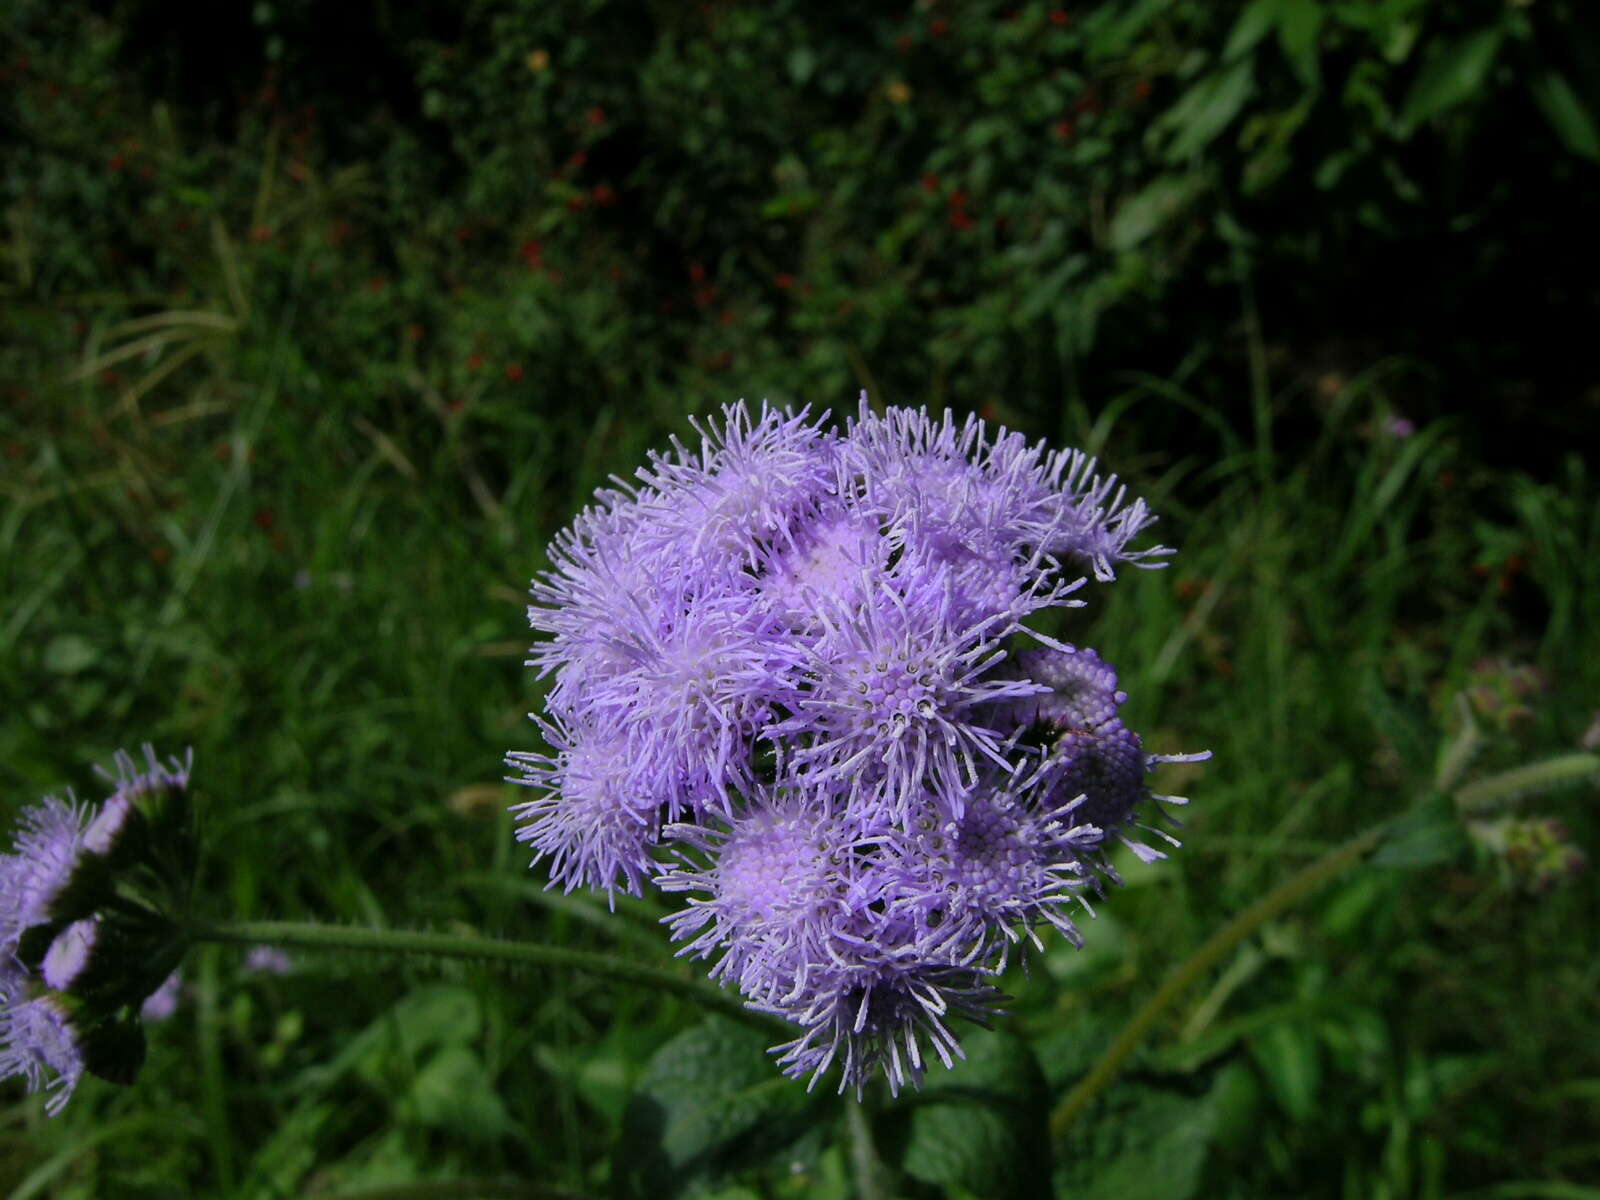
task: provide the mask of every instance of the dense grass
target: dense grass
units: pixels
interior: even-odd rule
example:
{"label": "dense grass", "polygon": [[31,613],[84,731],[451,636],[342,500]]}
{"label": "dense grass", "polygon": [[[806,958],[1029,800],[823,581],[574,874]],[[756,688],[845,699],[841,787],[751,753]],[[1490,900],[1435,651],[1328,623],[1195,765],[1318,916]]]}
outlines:
{"label": "dense grass", "polygon": [[[662,213],[575,207],[568,143],[595,149],[594,184],[626,174],[593,105],[625,124],[631,80],[605,78],[514,111],[538,178],[499,152],[449,195],[412,194],[432,149],[376,116],[318,141],[285,106],[241,102],[229,137],[153,103],[118,59],[121,32],[96,16],[36,5],[15,26],[32,60],[4,114],[33,138],[7,162],[6,340],[0,343],[0,755],[9,811],[71,785],[87,799],[116,747],[193,748],[207,850],[198,895],[205,918],[325,919],[369,927],[474,932],[612,952],[672,968],[657,901],[550,895],[513,838],[501,754],[537,745],[522,600],[548,540],[606,479],[740,395],[849,412],[863,386],[877,403],[947,403],[1098,454],[1164,517],[1154,532],[1180,551],[1166,571],[1132,571],[1051,626],[1116,663],[1149,749],[1215,751],[1211,763],[1164,767],[1160,785],[1192,796],[1181,852],[1149,869],[1130,863],[1078,952],[1060,943],[1004,981],[1017,1000],[996,1034],[972,1033],[973,1064],[930,1081],[931,1100],[869,1098],[876,1154],[913,1198],[996,1194],[1018,1130],[1036,1130],[1161,979],[1252,902],[1358,832],[1421,804],[1432,821],[1254,931],[1162,1016],[1134,1059],[1054,1145],[1054,1189],[1069,1196],[1600,1197],[1599,887],[1592,872],[1537,893],[1520,864],[1460,836],[1448,805],[1429,804],[1441,748],[1461,733],[1460,693],[1477,688],[1483,739],[1468,780],[1575,748],[1600,705],[1600,488],[1578,447],[1545,447],[1523,464],[1442,399],[1435,365],[1417,357],[1319,360],[1267,340],[1230,227],[1168,212],[1154,242],[1094,251],[1119,300],[1057,278],[1028,329],[1008,315],[1033,287],[1044,240],[975,245],[911,164],[925,148],[949,192],[968,110],[881,98],[898,25],[838,70],[865,114],[792,84],[829,124],[812,181],[787,160],[776,185],[808,267],[779,288],[757,238],[772,204],[753,183],[720,214],[692,206],[694,171],[651,145],[653,108],[640,105],[639,192],[662,175]],[[756,1072],[734,1102],[776,1117],[718,1142],[688,1196],[844,1198],[870,1173],[843,1104],[800,1101],[733,1026],[710,1025],[685,1001],[566,973],[304,952],[286,976],[250,973],[236,948],[195,949],[177,1016],[151,1028],[149,1064],[131,1089],[89,1080],[57,1121],[9,1083],[0,1114],[0,1184],[16,1196],[600,1196],[658,1163],[662,1047],[709,1046]],[[1128,193],[1095,156],[1147,143],[1133,68],[1179,96],[1183,24],[1150,26],[1140,47],[1093,51],[1077,76],[1127,98],[1092,136],[1055,136],[1045,172],[1028,122],[1006,132],[1017,222],[1105,224],[1099,201]],[[1186,350],[1169,373],[1119,373],[1071,349],[1080,303],[1127,321],[1203,236],[1206,289],[1150,319]],[[537,71],[510,39],[473,73],[430,45],[419,78],[451,93],[443,127],[473,133]],[[1004,77],[1036,33],[1075,55],[1080,27],[1031,10],[1022,25],[976,22],[917,44]],[[1514,813],[1560,816],[1577,847],[1596,845],[1595,787],[1585,781],[1516,800]],[[1533,664],[1548,682],[1515,721],[1480,701],[1507,673],[1486,660]],[[734,8],[714,35],[748,48],[737,79],[760,78],[777,30]],[[941,1163],[930,1149],[948,1115],[992,1138],[991,1162]],[[716,169],[765,186],[766,167],[730,141]],[[677,44],[663,34],[645,83],[670,92]],[[859,199],[888,238],[829,216]],[[1025,1098],[1009,1110],[968,1104],[983,1087]],[[1227,200],[1189,161],[1185,194]],[[589,50],[546,35],[576,76]],[[1211,36],[1207,6],[1182,6],[1185,21]],[[881,168],[912,198],[861,183]],[[866,163],[853,124],[885,139]],[[683,61],[713,54],[691,29]],[[1566,409],[1542,427],[1582,429]]]}

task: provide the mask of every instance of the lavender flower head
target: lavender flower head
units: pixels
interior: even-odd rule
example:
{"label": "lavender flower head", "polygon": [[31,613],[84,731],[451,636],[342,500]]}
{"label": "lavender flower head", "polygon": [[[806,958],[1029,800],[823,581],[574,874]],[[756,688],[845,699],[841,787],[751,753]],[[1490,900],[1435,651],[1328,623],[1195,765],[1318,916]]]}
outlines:
{"label": "lavender flower head", "polygon": [[[29,929],[50,922],[79,865],[87,813],[75,802],[51,796],[21,812],[11,854],[0,855],[0,1080],[20,1075],[30,1090],[55,1089],[45,1108],[54,1116],[72,1095],[85,1069],[83,1052],[66,1007],[52,994],[36,995],[32,974],[19,959],[20,940]],[[82,970],[75,925],[67,927],[73,938],[61,937],[66,951],[46,956],[47,969],[54,978]]]}
{"label": "lavender flower head", "polygon": [[185,827],[183,797],[188,781],[188,761],[161,764],[147,745],[144,768],[123,752],[115,757],[115,772],[101,772],[114,788],[104,804],[92,809],[53,796],[21,811],[10,853],[0,854],[0,1080],[19,1076],[31,1091],[51,1091],[45,1111],[59,1114],[86,1072],[129,1083],[143,1059],[144,1045],[137,1009],[182,954],[183,942],[162,906],[165,893],[185,883],[171,874],[188,866],[181,837],[169,836]]}
{"label": "lavender flower head", "polygon": [[787,1074],[817,1078],[837,1064],[843,1091],[882,1071],[894,1090],[962,1054],[950,1018],[987,1019],[1002,997],[993,983],[1014,949],[1037,945],[1048,927],[1080,943],[1073,911],[1115,878],[1106,854],[1117,842],[1152,860],[1177,798],[1152,794],[1146,776],[1157,762],[1207,757],[1152,755],[1118,717],[1125,699],[1113,667],[1098,655],[1031,630],[1026,619],[1045,608],[1075,608],[1088,577],[1109,583],[1120,565],[1159,566],[1168,549],[1131,546],[1155,517],[1087,455],[1029,444],[1018,434],[899,407],[874,415],[865,398],[840,432],[801,412],[728,405],[720,422],[606,490],[550,546],[551,568],[533,582],[529,622],[542,635],[528,662],[552,681],[541,726],[550,752],[511,752],[507,762],[539,796],[517,806],[520,838],[548,863],[552,884],[639,894],[647,882],[687,900],[666,922],[682,953],[715,960],[711,977],[739,989],[750,1006],[793,1021],[797,1037],[774,1050]]}

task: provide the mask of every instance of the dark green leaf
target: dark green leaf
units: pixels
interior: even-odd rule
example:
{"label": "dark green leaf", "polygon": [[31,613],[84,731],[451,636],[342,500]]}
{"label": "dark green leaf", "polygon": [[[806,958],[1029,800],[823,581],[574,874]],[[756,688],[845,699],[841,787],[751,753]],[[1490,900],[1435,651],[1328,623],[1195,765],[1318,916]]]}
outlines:
{"label": "dark green leaf", "polygon": [[1223,60],[1230,61],[1249,52],[1279,23],[1285,0],[1254,0],[1242,12],[1233,27],[1223,51]]}
{"label": "dark green leaf", "polygon": [[1535,99],[1563,143],[1572,152],[1594,161],[1600,161],[1600,131],[1593,117],[1564,76],[1553,70],[1546,70],[1532,77],[1530,86]]}
{"label": "dark green leaf", "polygon": [[1316,0],[1282,0],[1277,26],[1280,45],[1302,83],[1309,88],[1317,87],[1320,78],[1318,48],[1318,39],[1323,23],[1324,9]]}
{"label": "dark green leaf", "polygon": [[1159,121],[1160,127],[1172,131],[1172,140],[1167,149],[1167,157],[1172,160],[1187,159],[1206,147],[1238,114],[1253,88],[1253,61],[1245,59],[1225,69],[1206,75],[1178,100]]}
{"label": "dark green leaf", "polygon": [[1296,1122],[1308,1120],[1314,1110],[1321,1073],[1320,1049],[1315,1031],[1306,1023],[1286,1020],[1277,1022],[1251,1039],[1250,1048],[1284,1111]]}
{"label": "dark green leaf", "polygon": [[1199,186],[1199,178],[1192,173],[1161,175],[1124,201],[1118,208],[1110,223],[1109,240],[1113,250],[1124,251],[1132,249],[1173,219],[1189,201]]}
{"label": "dark green leaf", "polygon": [[978,1029],[962,1038],[968,1059],[948,1072],[935,1068],[911,1109],[910,1128],[902,1164],[907,1173],[928,1183],[965,1188],[985,1197],[1035,1197],[1049,1193],[1051,1155],[1047,1121],[1049,1097],[1043,1073],[1027,1044],[1015,1035]]}
{"label": "dark green leaf", "polygon": [[1402,134],[1408,135],[1420,124],[1442,113],[1479,93],[1493,64],[1503,34],[1498,27],[1488,27],[1460,37],[1439,42],[1430,51],[1402,106],[1400,120]]}
{"label": "dark green leaf", "polygon": [[676,1195],[694,1181],[715,1178],[737,1167],[752,1165],[779,1152],[806,1131],[820,1106],[803,1084],[780,1075],[766,1049],[768,1038],[734,1022],[714,1018],[671,1039],[653,1056],[629,1104],[613,1163],[618,1196],[656,1199]]}
{"label": "dark green leaf", "polygon": [[1217,1125],[1217,1111],[1211,1095],[1194,1096],[1185,1091],[1123,1081],[1110,1087],[1074,1125],[1061,1148],[1054,1195],[1080,1200],[1186,1200],[1197,1193],[1208,1149]]}
{"label": "dark green leaf", "polygon": [[1434,793],[1401,816],[1371,859],[1373,865],[1414,869],[1436,865],[1454,858],[1466,847],[1466,838],[1450,798],[1442,793]]}

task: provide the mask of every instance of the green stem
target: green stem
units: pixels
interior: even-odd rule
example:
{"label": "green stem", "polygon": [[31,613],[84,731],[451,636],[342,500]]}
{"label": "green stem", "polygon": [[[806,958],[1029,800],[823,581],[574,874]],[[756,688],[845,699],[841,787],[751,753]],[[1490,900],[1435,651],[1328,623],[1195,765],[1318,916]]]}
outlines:
{"label": "green stem", "polygon": [[1463,786],[1456,791],[1456,800],[1464,813],[1486,808],[1520,793],[1600,774],[1600,754],[1572,753],[1511,769]]}
{"label": "green stem", "polygon": [[871,1131],[870,1115],[863,1100],[845,1102],[849,1150],[856,1187],[856,1200],[887,1200],[883,1165],[877,1154]]}
{"label": "green stem", "polygon": [[1115,1075],[1167,1008],[1229,952],[1268,921],[1294,906],[1375,848],[1389,830],[1391,822],[1385,821],[1339,846],[1290,877],[1211,935],[1189,958],[1179,965],[1136,1013],[1096,1063],[1059,1104],[1050,1118],[1051,1137],[1059,1138]]}
{"label": "green stem", "polygon": [[690,979],[673,972],[609,954],[467,934],[360,928],[307,922],[231,921],[198,924],[189,930],[192,940],[249,945],[268,944],[305,949],[429,955],[452,958],[484,960],[509,964],[566,969],[681,996],[702,1007],[769,1032],[782,1027],[772,1018],[748,1009],[731,994],[707,982]]}

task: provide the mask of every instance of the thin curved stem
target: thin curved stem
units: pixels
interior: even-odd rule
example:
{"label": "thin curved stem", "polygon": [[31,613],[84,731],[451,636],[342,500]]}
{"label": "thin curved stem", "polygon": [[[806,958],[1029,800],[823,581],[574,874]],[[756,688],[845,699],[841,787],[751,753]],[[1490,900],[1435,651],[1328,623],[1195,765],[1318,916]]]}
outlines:
{"label": "thin curved stem", "polygon": [[615,955],[467,934],[361,928],[308,922],[253,921],[199,923],[188,931],[192,940],[249,945],[268,944],[312,950],[342,950],[372,953],[417,954],[573,970],[618,982],[675,994],[707,1009],[769,1032],[787,1028],[768,1016],[748,1010],[736,997],[712,984]]}
{"label": "thin curved stem", "polygon": [[1393,821],[1385,821],[1344,843],[1290,877],[1216,931],[1165,979],[1158,989],[1133,1016],[1097,1062],[1057,1106],[1049,1119],[1052,1138],[1059,1138],[1117,1072],[1168,1007],[1230,951],[1268,921],[1287,910],[1372,851],[1388,832]]}

